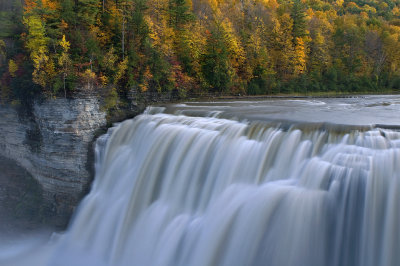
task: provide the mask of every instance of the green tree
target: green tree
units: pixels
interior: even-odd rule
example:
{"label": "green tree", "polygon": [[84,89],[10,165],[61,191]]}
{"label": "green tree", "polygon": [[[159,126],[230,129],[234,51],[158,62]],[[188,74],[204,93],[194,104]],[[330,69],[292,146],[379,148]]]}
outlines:
{"label": "green tree", "polygon": [[96,24],[96,18],[100,10],[99,9],[98,0],[78,0],[77,3],[77,17],[81,26],[84,25],[88,26],[92,26]]}
{"label": "green tree", "polygon": [[169,4],[168,9],[170,25],[176,30],[183,30],[185,25],[190,22],[194,20],[194,16],[191,11],[191,8],[187,0],[169,0]]}
{"label": "green tree", "polygon": [[307,35],[306,28],[307,30],[307,25],[305,17],[306,17],[305,12],[305,8],[303,2],[300,0],[294,0],[291,12],[291,17],[293,21],[292,34],[294,43],[296,43],[297,38],[299,38],[303,37]]}
{"label": "green tree", "polygon": [[202,73],[208,87],[211,91],[220,93],[227,92],[230,87],[232,83],[232,70],[229,64],[229,56],[225,41],[223,37],[223,32],[217,27],[210,32],[207,37],[206,49],[201,59],[202,63]]}

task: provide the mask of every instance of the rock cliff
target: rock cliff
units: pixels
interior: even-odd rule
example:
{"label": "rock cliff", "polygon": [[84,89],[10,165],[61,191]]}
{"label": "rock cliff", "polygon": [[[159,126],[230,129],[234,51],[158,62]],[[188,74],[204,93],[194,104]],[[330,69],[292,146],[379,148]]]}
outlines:
{"label": "rock cliff", "polygon": [[95,97],[88,97],[79,99],[53,99],[34,104],[31,115],[21,115],[16,108],[9,106],[0,106],[0,155],[14,160],[34,177],[42,187],[44,200],[48,203],[55,215],[59,217],[61,221],[66,221],[81,198],[87,190],[92,177],[91,170],[92,165],[91,146],[97,130],[106,125],[106,114],[100,108],[99,100]]}

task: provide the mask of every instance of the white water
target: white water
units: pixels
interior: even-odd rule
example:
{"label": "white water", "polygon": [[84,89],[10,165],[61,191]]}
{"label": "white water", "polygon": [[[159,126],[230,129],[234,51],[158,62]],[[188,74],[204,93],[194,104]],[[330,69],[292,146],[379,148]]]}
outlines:
{"label": "white water", "polygon": [[69,229],[63,235],[55,236],[48,244],[32,245],[21,254],[0,253],[0,265],[19,265],[68,266],[72,265],[119,266],[131,265],[146,266],[290,266],[355,266],[400,265],[400,132],[372,128],[366,131],[351,129],[344,133],[310,127],[284,129],[279,126],[203,117],[187,117],[159,113],[152,115],[146,114],[122,123],[100,139],[97,146],[96,178],[90,193],[82,202]]}

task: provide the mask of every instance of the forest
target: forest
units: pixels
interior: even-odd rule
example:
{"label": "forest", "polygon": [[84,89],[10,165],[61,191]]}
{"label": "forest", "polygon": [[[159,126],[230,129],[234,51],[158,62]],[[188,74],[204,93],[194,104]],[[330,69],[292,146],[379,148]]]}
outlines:
{"label": "forest", "polygon": [[184,98],[193,95],[243,95],[304,94],[313,92],[356,93],[400,92],[400,0],[239,0],[38,0],[12,1],[0,0],[0,102],[18,102],[30,100],[36,97],[71,97],[78,91],[96,91],[105,97],[107,108],[113,108],[127,99],[129,95],[162,94]]}

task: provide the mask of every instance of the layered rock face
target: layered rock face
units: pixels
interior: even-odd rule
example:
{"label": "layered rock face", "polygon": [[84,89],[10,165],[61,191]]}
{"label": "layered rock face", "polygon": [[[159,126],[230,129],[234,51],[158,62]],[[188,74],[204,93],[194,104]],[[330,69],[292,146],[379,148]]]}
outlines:
{"label": "layered rock face", "polygon": [[0,106],[0,155],[14,160],[28,171],[42,186],[44,199],[50,204],[52,211],[63,220],[62,217],[67,218],[86,191],[91,180],[92,152],[92,144],[96,131],[106,125],[106,113],[100,110],[99,100],[95,97],[89,97],[82,99],[54,99],[34,104],[33,113],[27,116],[20,115],[15,108],[7,106]]}

